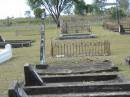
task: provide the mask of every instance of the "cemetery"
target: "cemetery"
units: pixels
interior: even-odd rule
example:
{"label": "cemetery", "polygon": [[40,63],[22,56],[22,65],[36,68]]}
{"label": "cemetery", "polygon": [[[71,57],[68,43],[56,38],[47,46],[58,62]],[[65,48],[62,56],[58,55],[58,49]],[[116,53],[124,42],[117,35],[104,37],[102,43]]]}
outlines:
{"label": "cemetery", "polygon": [[10,88],[9,89],[9,97],[19,97],[21,96],[21,92],[23,93],[22,97],[85,97],[83,96],[90,97],[126,97],[130,96],[129,92],[130,90],[130,83],[128,79],[119,74],[118,69],[111,61],[107,60],[104,60],[106,61],[87,64],[83,64],[71,66],[69,64],[67,67],[63,65],[55,66],[49,66],[43,69],[44,68],[38,68],[32,65],[28,65],[28,64],[24,66],[25,84],[17,82],[18,81],[13,82]]}
{"label": "cemetery", "polygon": [[[53,2],[49,0],[44,0],[32,2],[31,0],[27,0],[30,4],[30,8],[38,6],[38,9],[33,9],[35,17],[30,16],[21,18],[9,18],[0,20],[0,97],[130,97],[130,44],[129,46],[130,38],[130,28],[129,19],[130,17],[128,12],[124,12],[127,10],[130,5],[128,1],[127,9],[122,5],[122,1],[118,0],[111,2],[108,0],[94,0],[92,4],[87,4],[86,0],[78,0],[73,2],[66,0],[66,2],[62,1],[60,2]],[[38,17],[34,11],[41,10],[41,13]],[[39,6],[45,7],[45,9],[40,9]],[[68,12],[74,9],[73,14]],[[123,4],[128,0],[124,0]],[[71,9],[72,5],[74,8]],[[118,32],[120,33],[113,33]]]}

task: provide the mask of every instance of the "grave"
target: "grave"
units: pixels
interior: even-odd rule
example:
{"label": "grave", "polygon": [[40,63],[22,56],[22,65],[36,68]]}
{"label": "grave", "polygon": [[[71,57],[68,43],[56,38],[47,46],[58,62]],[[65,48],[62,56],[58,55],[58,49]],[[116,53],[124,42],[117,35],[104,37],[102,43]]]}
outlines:
{"label": "grave", "polygon": [[[18,85],[20,84],[16,82],[14,82],[11,86],[8,91],[9,97],[130,97],[130,81],[120,74],[119,75],[118,69],[111,61],[107,60],[106,60],[102,62],[91,63],[72,65],[65,65],[49,66],[46,68],[45,69],[30,65],[26,65],[24,69],[25,69],[25,84]],[[36,87],[36,84],[28,85],[27,84],[30,79],[30,84],[32,80],[31,79],[37,79],[37,80],[37,84],[40,83],[38,80],[43,80],[41,81],[45,84],[38,85]],[[19,96],[21,93],[22,90],[23,94],[22,96]],[[30,68],[30,70],[28,69],[27,71],[27,68]],[[31,73],[34,72],[36,73]]]}
{"label": "grave", "polygon": [[121,20],[120,25],[116,23],[112,22],[107,22],[107,21],[103,23],[103,27],[106,29],[110,30],[114,32],[119,32],[121,34],[130,34],[130,24],[128,22],[124,21],[126,22],[122,22]]}
{"label": "grave", "polygon": [[7,44],[11,44],[12,48],[17,48],[26,47],[30,47],[34,41],[35,40],[4,40],[2,36],[0,36],[0,48],[2,48]]}
{"label": "grave", "polygon": [[103,24],[103,28],[110,30],[114,32],[119,32],[119,27],[116,23],[105,21]]}
{"label": "grave", "polygon": [[61,32],[59,36],[59,39],[63,40],[66,39],[81,39],[92,38],[96,38],[96,34],[92,34],[92,28],[88,22],[89,21],[87,21],[84,19],[79,20],[77,19],[72,19],[72,18],[68,20],[61,20]]}

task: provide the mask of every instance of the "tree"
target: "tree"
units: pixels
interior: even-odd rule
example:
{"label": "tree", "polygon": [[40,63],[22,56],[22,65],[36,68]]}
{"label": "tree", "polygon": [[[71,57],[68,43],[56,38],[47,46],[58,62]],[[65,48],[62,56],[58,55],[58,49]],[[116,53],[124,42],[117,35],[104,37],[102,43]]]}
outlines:
{"label": "tree", "polygon": [[122,0],[118,1],[120,2],[120,7],[124,9],[126,12],[128,10],[129,4],[128,0]]}
{"label": "tree", "polygon": [[73,0],[27,0],[30,7],[33,9],[40,7],[44,7],[50,14],[54,20],[57,25],[57,27],[60,27],[60,19],[59,19],[62,11],[63,12],[65,10],[66,10],[72,6],[73,2]]}
{"label": "tree", "polygon": [[31,12],[29,11],[25,11],[24,15],[27,17],[31,17]]}
{"label": "tree", "polygon": [[94,9],[94,6],[89,4],[88,3],[85,7],[86,13],[92,13]]}
{"label": "tree", "polygon": [[105,6],[105,4],[103,4],[107,1],[105,0],[94,0],[93,2],[93,6],[96,14],[100,14],[101,15],[102,14],[104,10],[103,10]]}
{"label": "tree", "polygon": [[75,14],[84,15],[85,9],[86,9],[86,5],[84,1],[85,0],[75,0],[75,12],[74,10]]}
{"label": "tree", "polygon": [[[116,19],[117,19],[117,8],[116,7],[112,7],[110,10],[110,12],[111,18]],[[124,10],[120,8],[118,11],[119,17],[121,18],[126,16],[126,14]]]}
{"label": "tree", "polygon": [[41,8],[38,8],[34,9],[34,12],[35,18],[41,18],[42,16],[43,10]]}

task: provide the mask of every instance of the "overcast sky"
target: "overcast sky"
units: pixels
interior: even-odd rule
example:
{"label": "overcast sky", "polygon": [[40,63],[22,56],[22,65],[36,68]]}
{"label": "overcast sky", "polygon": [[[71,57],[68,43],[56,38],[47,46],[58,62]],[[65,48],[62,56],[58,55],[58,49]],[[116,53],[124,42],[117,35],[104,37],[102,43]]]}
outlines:
{"label": "overcast sky", "polygon": [[[7,16],[12,17],[24,17],[25,10],[26,11],[30,10],[30,7],[28,6],[26,1],[28,0],[0,0],[0,19],[3,19],[9,17]],[[93,0],[85,0],[86,3],[91,4]],[[107,1],[111,1],[113,0],[109,0]]]}
{"label": "overcast sky", "polygon": [[0,18],[6,18],[7,16],[12,17],[23,17],[25,12],[25,11],[30,10],[29,6],[27,6],[26,0],[0,0]]}

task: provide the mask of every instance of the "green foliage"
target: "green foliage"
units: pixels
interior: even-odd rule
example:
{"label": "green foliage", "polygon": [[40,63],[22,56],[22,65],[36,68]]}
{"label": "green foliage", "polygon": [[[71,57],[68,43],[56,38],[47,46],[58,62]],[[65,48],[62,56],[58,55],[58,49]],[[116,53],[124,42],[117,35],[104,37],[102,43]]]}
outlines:
{"label": "green foliage", "polygon": [[83,1],[85,0],[76,0],[75,3],[75,12],[74,10],[75,14],[81,15],[84,15],[85,10],[86,6],[85,2]]}
{"label": "green foliage", "polygon": [[60,27],[60,22],[59,18],[61,14],[64,10],[68,10],[72,5],[73,4],[73,0],[26,0],[28,1],[28,5],[33,9],[40,7],[44,7],[49,13],[52,17],[57,25],[57,27]]}
{"label": "green foliage", "polygon": [[112,7],[110,10],[110,14],[112,19],[117,19],[117,14],[118,13],[120,18],[127,16],[126,15],[125,11],[124,10],[120,8],[118,11],[117,13],[117,7],[116,9],[116,7]]}
{"label": "green foliage", "polygon": [[128,0],[120,0],[120,6],[123,10],[124,8],[125,13],[127,11],[129,4]]}
{"label": "green foliage", "polygon": [[29,11],[25,11],[24,15],[27,17],[31,17],[31,12]]}
{"label": "green foliage", "polygon": [[42,0],[27,0],[28,5],[32,8],[30,9],[34,9],[41,6]]}
{"label": "green foliage", "polygon": [[100,15],[102,15],[104,11],[103,8],[105,7],[104,4],[106,1],[107,0],[94,0],[93,5],[94,9],[94,13]]}
{"label": "green foliage", "polygon": [[87,4],[85,7],[86,14],[91,13],[93,13],[94,9],[94,6],[91,4]]}
{"label": "green foliage", "polygon": [[103,11],[101,9],[97,4],[93,4],[93,10],[94,14],[101,15]]}
{"label": "green foliage", "polygon": [[43,9],[39,8],[35,8],[37,9],[34,9],[34,12],[35,18],[41,18],[42,17]]}

